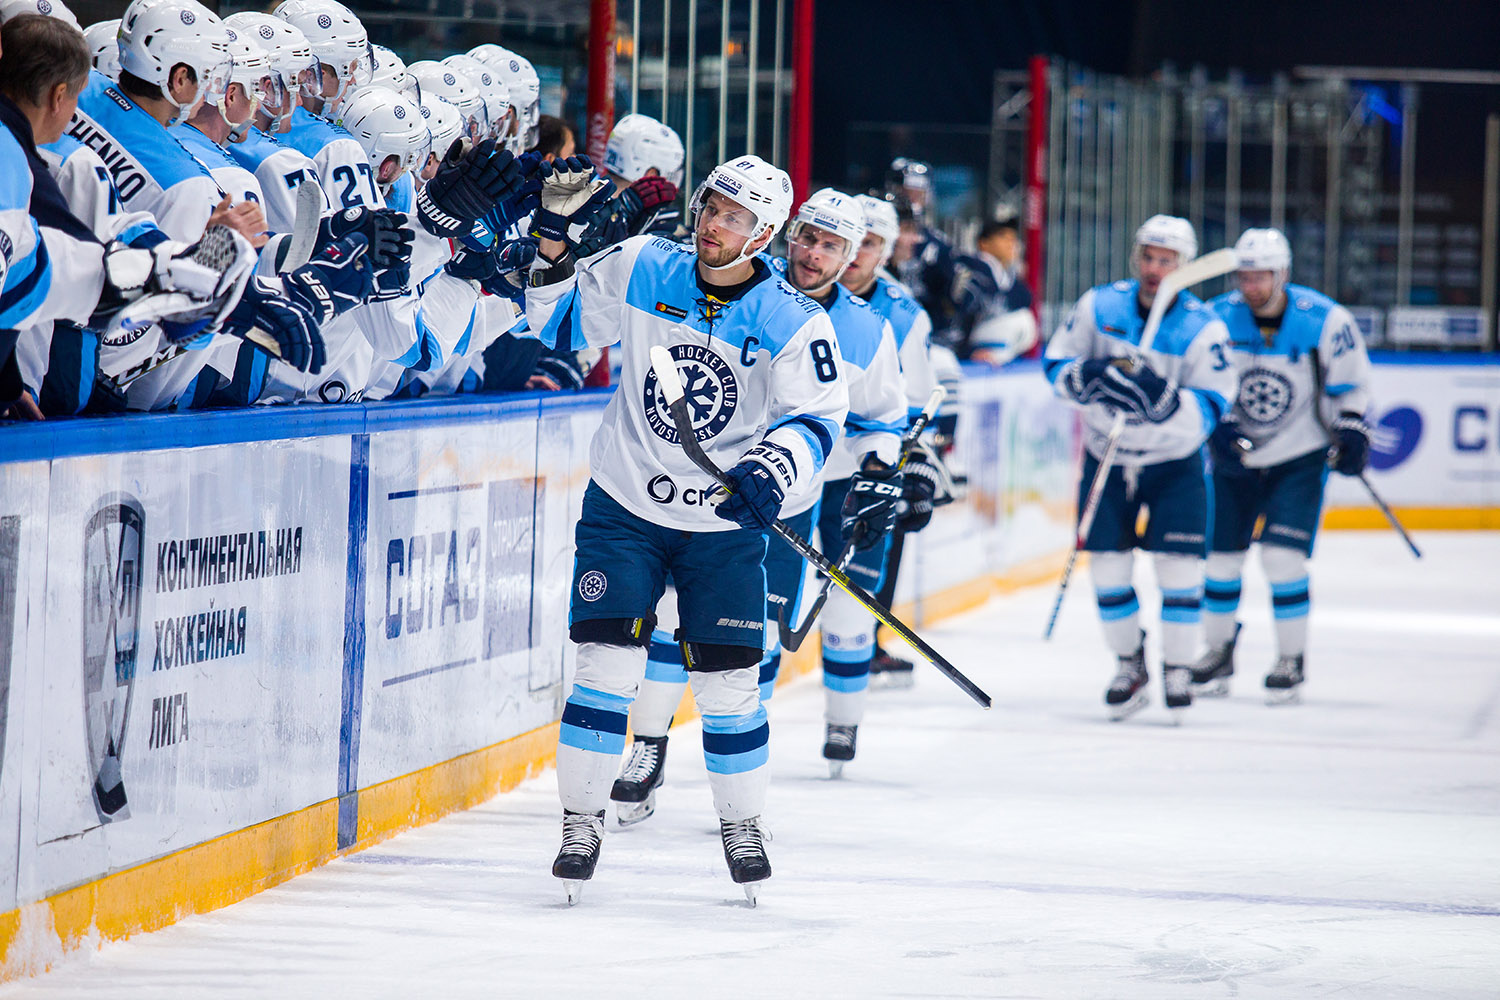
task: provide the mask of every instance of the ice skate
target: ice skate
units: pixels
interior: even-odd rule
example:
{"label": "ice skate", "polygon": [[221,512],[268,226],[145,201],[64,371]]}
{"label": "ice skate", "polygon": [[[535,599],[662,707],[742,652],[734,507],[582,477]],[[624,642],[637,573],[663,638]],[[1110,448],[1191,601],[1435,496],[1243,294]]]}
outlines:
{"label": "ice skate", "polygon": [[554,876],[564,880],[569,906],[575,905],[581,896],[583,883],[592,877],[597,862],[603,834],[603,812],[585,813],[565,810],[563,818],[563,843],[552,868]]}
{"label": "ice skate", "polygon": [[1145,691],[1148,679],[1144,661],[1144,632],[1141,644],[1134,653],[1118,657],[1118,671],[1105,693],[1105,699],[1111,721],[1121,721],[1130,717],[1150,703]]}
{"label": "ice skate", "polygon": [[748,901],[753,908],[756,904],[758,884],[771,876],[771,867],[765,849],[765,844],[769,837],[761,825],[760,816],[738,821],[721,820],[721,833],[726,861],[733,881],[743,887]]}
{"label": "ice skate", "polygon": [[654,812],[657,790],[664,782],[664,765],[668,737],[635,737],[631,747],[631,752],[619,778],[614,782],[610,797],[616,804],[616,820],[621,827],[634,825],[650,817]]}
{"label": "ice skate", "polygon": [[1266,699],[1268,705],[1294,704],[1300,702],[1301,685],[1305,679],[1303,654],[1279,657],[1269,674],[1265,677]]}
{"label": "ice skate", "polygon": [[844,763],[854,759],[856,751],[857,726],[847,726],[828,724],[826,728],[825,743],[822,751],[824,758],[829,761],[830,777],[836,779],[841,777]]}
{"label": "ice skate", "polygon": [[1182,710],[1192,705],[1193,693],[1191,678],[1191,668],[1184,666],[1163,666],[1163,685],[1164,703],[1172,713],[1175,723],[1179,725]]}
{"label": "ice skate", "polygon": [[912,661],[896,657],[882,649],[877,649],[870,666],[870,683],[872,688],[881,687],[892,689],[904,689],[914,686],[914,665]]}
{"label": "ice skate", "polygon": [[1234,674],[1233,655],[1242,625],[1236,621],[1234,632],[1229,641],[1209,649],[1192,668],[1192,683],[1195,694],[1200,697],[1223,697],[1229,694],[1229,680]]}

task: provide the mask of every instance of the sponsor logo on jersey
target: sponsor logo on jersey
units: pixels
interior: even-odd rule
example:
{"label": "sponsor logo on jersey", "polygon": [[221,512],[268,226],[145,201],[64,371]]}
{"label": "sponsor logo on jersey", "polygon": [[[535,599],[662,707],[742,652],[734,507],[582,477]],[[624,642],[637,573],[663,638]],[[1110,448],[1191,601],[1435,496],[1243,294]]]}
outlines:
{"label": "sponsor logo on jersey", "polygon": [[[670,348],[683,383],[686,404],[692,420],[695,437],[701,441],[710,440],[722,432],[728,424],[739,404],[739,388],[730,364],[709,348],[693,344],[678,344]],[[655,372],[650,371],[645,380],[643,402],[648,425],[657,436],[675,445],[679,439],[675,423],[659,390]]]}
{"label": "sponsor logo on jersey", "polygon": [[690,487],[679,490],[674,481],[665,474],[658,474],[647,483],[647,493],[652,501],[664,505],[678,501],[687,506],[702,506],[708,503],[708,496],[713,490],[702,490]]}
{"label": "sponsor logo on jersey", "polygon": [[12,260],[14,251],[14,246],[8,234],[0,231],[0,260],[7,264]]}
{"label": "sponsor logo on jersey", "polygon": [[1372,427],[1370,465],[1377,470],[1387,470],[1399,465],[1409,458],[1417,447],[1423,432],[1423,423],[1420,413],[1411,406],[1398,406],[1386,412]]}
{"label": "sponsor logo on jersey", "polygon": [[1236,408],[1244,422],[1262,427],[1271,427],[1280,422],[1291,408],[1294,398],[1294,390],[1289,379],[1277,372],[1256,367],[1246,372],[1241,382],[1236,402]]}
{"label": "sponsor logo on jersey", "polygon": [[684,319],[689,315],[687,310],[658,301],[654,307],[657,312],[671,317],[678,320]]}
{"label": "sponsor logo on jersey", "polygon": [[607,589],[607,579],[604,573],[598,570],[589,570],[580,577],[577,588],[580,596],[585,601],[594,602],[600,599],[605,593]]}

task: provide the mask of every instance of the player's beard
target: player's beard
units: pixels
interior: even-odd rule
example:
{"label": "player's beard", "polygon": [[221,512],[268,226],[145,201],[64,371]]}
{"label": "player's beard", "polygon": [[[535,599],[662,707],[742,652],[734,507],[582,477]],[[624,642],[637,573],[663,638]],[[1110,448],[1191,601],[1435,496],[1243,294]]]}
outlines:
{"label": "player's beard", "polygon": [[710,267],[723,267],[732,263],[739,255],[744,246],[743,242],[732,246],[715,237],[709,237],[716,245],[712,247],[705,247],[702,234],[696,234],[695,239],[695,248],[700,261]]}

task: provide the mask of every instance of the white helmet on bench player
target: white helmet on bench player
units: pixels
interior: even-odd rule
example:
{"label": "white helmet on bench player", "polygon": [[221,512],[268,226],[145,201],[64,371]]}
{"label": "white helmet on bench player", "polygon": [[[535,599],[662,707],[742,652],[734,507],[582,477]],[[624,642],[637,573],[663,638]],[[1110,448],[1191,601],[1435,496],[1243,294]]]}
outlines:
{"label": "white helmet on bench player", "polygon": [[55,18],[82,30],[81,26],[72,12],[61,0],[3,0],[0,4],[0,24],[22,14],[32,13]]}
{"label": "white helmet on bench player", "polygon": [[536,146],[539,140],[539,78],[532,64],[520,55],[497,45],[486,44],[477,46],[468,53],[494,71],[508,88],[512,105],[517,111],[519,123],[513,151],[519,153]]}
{"label": "white helmet on bench player", "polygon": [[263,13],[242,10],[225,19],[226,24],[244,36],[252,37],[253,42],[266,56],[271,68],[280,78],[281,92],[269,92],[261,109],[273,120],[273,129],[280,130],[296,108],[295,99],[304,87],[316,87],[318,60],[302,32],[289,22]]}
{"label": "white helmet on bench player", "polygon": [[465,119],[461,112],[453,105],[444,99],[432,94],[424,94],[421,99],[420,110],[432,137],[432,152],[440,159],[445,157],[453,143],[463,138],[465,133]]}
{"label": "white helmet on bench player", "polygon": [[446,57],[441,61],[443,65],[458,69],[477,86],[485,106],[489,125],[487,136],[501,141],[510,134],[511,120],[515,117],[509,88],[502,79],[484,63],[468,55],[457,54]]}
{"label": "white helmet on bench player", "polygon": [[674,130],[657,120],[642,114],[630,114],[620,118],[608,136],[604,165],[605,169],[633,184],[653,168],[664,178],[674,185],[680,185],[683,179],[684,149],[681,139]]}
{"label": "white helmet on bench player", "polygon": [[[240,142],[255,120],[256,112],[264,106],[279,109],[287,104],[286,91],[280,73],[272,67],[268,53],[253,42],[255,34],[225,23],[225,29],[230,35],[230,51],[233,62],[229,78],[229,85],[218,99],[218,109],[222,119],[230,126],[230,141]],[[229,87],[239,84],[252,106],[250,113],[241,123],[235,123],[230,119],[228,109]]]}
{"label": "white helmet on bench player", "polygon": [[765,248],[786,222],[791,212],[792,190],[790,175],[755,155],[745,155],[715,167],[697,189],[688,204],[695,233],[709,195],[715,192],[748,210],[754,218],[744,231],[732,230],[746,238],[746,243],[737,257],[729,263],[715,267],[703,264],[711,270],[725,270],[733,267]]}
{"label": "white helmet on bench player", "polygon": [[[217,100],[226,90],[232,65],[228,31],[218,17],[195,0],[157,0],[148,4],[138,0],[125,11],[119,34],[119,57],[121,70],[160,88],[163,96],[178,106],[177,121],[189,118],[204,99]],[[186,102],[178,101],[170,92],[170,79],[173,68],[179,65],[188,67],[196,78],[192,100]]]}
{"label": "white helmet on bench player", "polygon": [[94,68],[102,74],[112,80],[118,80],[120,71],[119,54],[119,28],[121,22],[119,18],[97,22],[84,29],[85,39],[91,51]]}
{"label": "white helmet on bench player", "polygon": [[419,84],[423,95],[440,97],[456,107],[465,118],[465,135],[476,143],[489,133],[489,120],[486,106],[477,84],[463,71],[432,60],[423,60],[409,64],[407,71]]}
{"label": "white helmet on bench player", "polygon": [[[273,15],[297,27],[306,38],[317,60],[316,91],[304,86],[304,93],[313,100],[323,102],[319,116],[333,121],[341,103],[349,98],[355,90],[370,83],[374,72],[374,58],[364,26],[350,10],[336,0],[284,0],[272,11]],[[331,95],[325,96],[328,89],[325,66],[332,71],[336,87]]]}
{"label": "white helmet on bench player", "polygon": [[385,189],[408,169],[420,170],[425,166],[432,147],[432,137],[420,108],[403,94],[382,86],[368,86],[360,89],[346,104],[337,123],[350,132],[364,149],[375,172],[377,182]]}
{"label": "white helmet on bench player", "polygon": [[403,94],[414,102],[420,102],[420,87],[412,76],[408,73],[406,63],[391,49],[383,45],[371,44],[374,67],[370,85],[385,87]]}
{"label": "white helmet on bench player", "polygon": [[1154,246],[1177,252],[1179,266],[1197,256],[1198,246],[1194,230],[1190,222],[1183,218],[1160,214],[1151,217],[1136,231],[1133,244],[1133,256],[1144,246]]}
{"label": "white helmet on bench player", "polygon": [[869,195],[856,195],[856,200],[863,211],[867,232],[884,240],[879,266],[884,266],[892,254],[900,233],[899,219],[894,204],[884,199]]}

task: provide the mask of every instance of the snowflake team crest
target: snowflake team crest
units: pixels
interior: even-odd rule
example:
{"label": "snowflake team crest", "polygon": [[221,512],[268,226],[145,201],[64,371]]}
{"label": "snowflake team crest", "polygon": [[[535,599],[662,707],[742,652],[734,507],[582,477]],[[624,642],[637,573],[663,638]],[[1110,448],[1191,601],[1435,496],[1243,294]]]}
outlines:
{"label": "snowflake team crest", "polygon": [[1291,409],[1294,393],[1291,382],[1282,374],[1263,368],[1256,368],[1247,372],[1242,379],[1235,407],[1247,423],[1267,427],[1277,425]]}
{"label": "snowflake team crest", "polygon": [[[738,384],[730,364],[706,346],[679,344],[670,348],[683,383],[684,391],[696,438],[701,441],[712,439],[724,430],[738,405]],[[645,380],[643,401],[648,424],[656,435],[671,443],[678,443],[679,437],[664,398],[659,390],[654,371],[649,371]]]}

